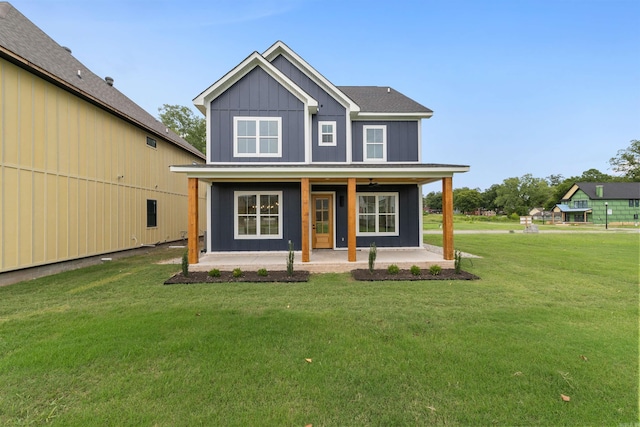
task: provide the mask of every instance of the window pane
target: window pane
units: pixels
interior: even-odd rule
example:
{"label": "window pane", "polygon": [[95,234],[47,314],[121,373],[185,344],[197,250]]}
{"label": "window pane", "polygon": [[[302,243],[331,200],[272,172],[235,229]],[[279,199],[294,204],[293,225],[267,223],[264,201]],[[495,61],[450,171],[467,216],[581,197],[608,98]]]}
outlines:
{"label": "window pane", "polygon": [[257,235],[256,220],[256,216],[240,216],[238,219],[238,235]]}
{"label": "window pane", "polygon": [[359,196],[359,212],[362,213],[375,213],[375,196]]}
{"label": "window pane", "polygon": [[251,120],[238,120],[237,124],[238,128],[237,133],[238,136],[256,136],[256,125],[255,121]]}
{"label": "window pane", "polygon": [[395,216],[393,215],[380,215],[379,218],[379,230],[377,230],[381,233],[388,232],[395,232]]}
{"label": "window pane", "polygon": [[383,130],[379,128],[368,128],[366,134],[366,142],[369,143],[383,143]]}
{"label": "window pane", "polygon": [[375,232],[375,215],[359,215],[359,231],[362,232]]}
{"label": "window pane", "polygon": [[260,138],[260,153],[277,153],[278,151],[278,146],[277,139],[273,138]]}
{"label": "window pane", "polygon": [[260,228],[261,226],[260,233],[262,235],[278,235],[279,226],[278,217],[276,216],[261,216],[260,223]]}
{"label": "window pane", "polygon": [[255,138],[239,138],[238,141],[238,152],[241,153],[256,153],[256,142]]}
{"label": "window pane", "polygon": [[260,214],[279,214],[279,209],[278,196],[276,195],[260,195]]}
{"label": "window pane", "polygon": [[333,135],[331,134],[323,134],[322,137],[322,142],[325,143],[332,143],[333,141]]}
{"label": "window pane", "polygon": [[261,120],[260,123],[260,136],[278,136],[278,122],[273,120]]}

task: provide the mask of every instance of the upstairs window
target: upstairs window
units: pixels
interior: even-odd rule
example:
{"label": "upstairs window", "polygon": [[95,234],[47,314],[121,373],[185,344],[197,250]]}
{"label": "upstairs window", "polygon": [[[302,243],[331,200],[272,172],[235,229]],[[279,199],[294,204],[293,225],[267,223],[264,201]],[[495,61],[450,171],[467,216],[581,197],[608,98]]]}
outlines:
{"label": "upstairs window", "polygon": [[574,208],[588,208],[588,201],[586,200],[576,200],[578,201],[574,201]]}
{"label": "upstairs window", "polygon": [[318,121],[318,144],[321,146],[336,146],[336,121]]}
{"label": "upstairs window", "polygon": [[387,143],[386,138],[386,126],[363,126],[363,147],[364,151],[363,156],[364,161],[386,161],[386,147]]}
{"label": "upstairs window", "polygon": [[282,143],[281,136],[281,117],[234,117],[234,157],[281,157],[281,147]]}
{"label": "upstairs window", "polygon": [[152,138],[147,136],[146,141],[146,143],[149,147],[156,148],[157,146],[156,140]]}
{"label": "upstairs window", "polygon": [[640,199],[629,199],[629,207],[640,207]]}

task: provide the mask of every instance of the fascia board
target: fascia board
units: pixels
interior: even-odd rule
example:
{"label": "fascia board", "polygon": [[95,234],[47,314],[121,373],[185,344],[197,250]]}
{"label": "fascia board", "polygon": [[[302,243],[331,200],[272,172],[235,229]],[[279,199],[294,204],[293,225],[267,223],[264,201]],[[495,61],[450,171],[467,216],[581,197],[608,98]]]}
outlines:
{"label": "fascia board", "polygon": [[579,186],[577,184],[573,184],[573,185],[568,191],[562,198],[561,200],[567,200],[571,199],[577,190],[579,190]]}
{"label": "fascia board", "polygon": [[195,106],[204,114],[206,114],[206,105],[229,88],[256,67],[260,67],[301,101],[304,103],[312,114],[317,112],[318,102],[303,90],[299,86],[262,57],[257,51],[252,54],[208,88],[196,97],[193,101]]}
{"label": "fascia board", "polygon": [[221,168],[211,164],[204,167],[187,166],[170,166],[171,172],[184,173],[193,178],[214,179],[256,179],[260,180],[277,179],[322,178],[380,178],[418,178],[425,179],[451,177],[456,173],[464,173],[469,171],[469,166],[451,166],[420,168],[401,167],[395,168],[356,168],[349,166],[331,168],[313,167],[279,167],[275,168],[271,166],[240,166],[228,168]]}
{"label": "fascia board", "polygon": [[306,75],[322,88],[329,93],[343,106],[353,112],[360,112],[360,107],[334,85],[301,57],[292,50],[282,41],[278,41],[264,52],[263,56],[267,61],[272,62],[278,55],[282,55],[291,62]]}
{"label": "fascia board", "polygon": [[361,112],[356,114],[352,114],[352,120],[356,121],[371,120],[407,120],[426,119],[431,118],[433,114],[432,112],[428,113],[385,113],[373,113]]}

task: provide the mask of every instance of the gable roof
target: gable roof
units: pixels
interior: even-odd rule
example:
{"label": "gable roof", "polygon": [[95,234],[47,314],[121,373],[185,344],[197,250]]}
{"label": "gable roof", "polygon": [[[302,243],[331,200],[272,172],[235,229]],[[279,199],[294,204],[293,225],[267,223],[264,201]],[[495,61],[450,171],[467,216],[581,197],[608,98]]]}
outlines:
{"label": "gable roof", "polygon": [[197,96],[193,101],[196,106],[202,113],[206,115],[206,107],[207,103],[216,98],[250,72],[258,66],[262,69],[306,105],[309,110],[313,113],[317,112],[318,102],[257,52],[253,52],[244,60],[212,85]]}
{"label": "gable roof", "polygon": [[[582,190],[590,199],[612,200],[613,199],[640,199],[640,182],[610,182],[606,183],[586,182],[575,183],[562,199],[563,200],[570,200],[578,189]],[[596,192],[596,187],[602,186],[603,192],[602,197],[599,197]]]}
{"label": "gable roof", "polygon": [[398,114],[422,115],[424,117],[430,117],[433,113],[433,111],[411,99],[399,92],[389,87],[371,86],[339,86],[339,89],[352,99],[355,103],[359,105],[362,112],[371,113]]}
{"label": "gable roof", "polygon": [[117,89],[95,74],[74,57],[68,49],[61,46],[23,15],[8,2],[0,2],[0,57],[1,57],[90,102],[162,139],[166,140],[183,149],[203,159],[206,157],[194,147],[140,107]]}

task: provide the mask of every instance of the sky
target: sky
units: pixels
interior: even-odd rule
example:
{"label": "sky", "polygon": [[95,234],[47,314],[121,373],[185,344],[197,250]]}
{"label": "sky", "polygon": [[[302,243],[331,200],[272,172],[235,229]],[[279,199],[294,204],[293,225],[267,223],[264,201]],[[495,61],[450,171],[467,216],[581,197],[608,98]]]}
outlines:
{"label": "sky", "polygon": [[[185,105],[195,110],[191,100],[255,51],[262,53],[280,39],[335,85],[365,85],[390,86],[434,111],[433,117],[422,122],[423,162],[470,165],[470,172],[454,175],[453,188],[469,187],[484,190],[509,178],[530,174],[539,179],[559,174],[567,178],[593,168],[613,175],[608,160],[640,136],[640,0],[236,0],[181,1],[169,0],[11,0],[12,5],[61,45],[71,48],[74,56],[97,75],[113,77],[117,88],[156,118],[162,104]],[[440,184],[428,184],[423,191],[441,191]]]}

